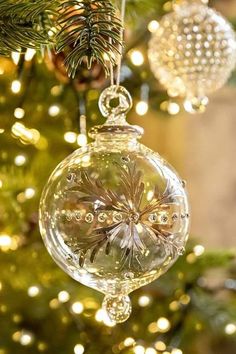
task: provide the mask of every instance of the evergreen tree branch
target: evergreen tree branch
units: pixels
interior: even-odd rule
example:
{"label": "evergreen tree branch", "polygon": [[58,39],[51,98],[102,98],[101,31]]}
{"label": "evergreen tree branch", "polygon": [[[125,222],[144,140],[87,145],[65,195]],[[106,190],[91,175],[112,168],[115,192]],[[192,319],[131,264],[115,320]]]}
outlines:
{"label": "evergreen tree branch", "polygon": [[109,74],[110,63],[115,66],[121,43],[120,32],[122,27],[119,19],[117,18],[115,9],[109,0],[86,0],[79,2],[76,0],[69,0],[63,1],[60,7],[60,15],[58,21],[60,28],[57,38],[57,52],[66,51],[66,57],[65,63],[68,70],[69,76],[74,77],[78,66],[85,62],[90,69],[92,64],[95,61],[99,62],[104,68],[106,73]]}
{"label": "evergreen tree branch", "polygon": [[15,1],[11,0],[0,0],[0,55],[4,55],[6,56],[10,55],[11,51],[19,51],[23,48],[30,48],[39,49],[43,46],[50,44],[51,42],[48,32],[50,28],[45,29],[44,23],[50,23],[50,17],[52,17],[55,12],[56,6],[59,3],[55,0],[51,1],[43,0],[38,0],[37,2],[30,0],[19,0]]}
{"label": "evergreen tree branch", "polygon": [[[42,49],[46,46],[54,46],[58,52],[64,51],[66,55],[65,64],[67,68],[69,76],[74,77],[78,67],[85,63],[89,69],[95,60],[102,65],[106,73],[109,74],[110,64],[115,65],[118,57],[121,46],[120,32],[122,27],[119,19],[116,14],[116,7],[118,8],[121,4],[116,0],[84,0],[80,1],[76,0],[53,0],[49,2],[48,0],[0,0],[0,55],[9,56],[12,51],[21,51],[26,48]],[[161,0],[157,5],[155,0],[140,1],[138,0],[127,0],[127,6],[128,18],[135,19],[145,12],[149,14],[161,7],[165,0]],[[48,33],[53,29],[58,32],[56,37],[51,38]]]}
{"label": "evergreen tree branch", "polygon": [[[54,0],[50,1],[46,0],[0,0],[0,55],[9,56],[12,51],[21,51],[27,48],[32,48],[43,51],[45,46],[50,46],[55,48],[57,52],[64,51],[66,56],[65,63],[69,76],[74,77],[79,66],[86,64],[89,69],[95,60],[102,65],[106,74],[109,74],[110,66],[116,64],[120,49],[122,44],[120,35],[122,27],[120,20],[116,14],[116,9],[120,7],[120,1],[116,0]],[[157,11],[161,10],[166,0],[161,0],[157,3],[156,0],[127,0],[127,18],[135,21],[143,16],[144,13],[149,16]],[[53,31],[57,35],[50,37],[49,33]]]}

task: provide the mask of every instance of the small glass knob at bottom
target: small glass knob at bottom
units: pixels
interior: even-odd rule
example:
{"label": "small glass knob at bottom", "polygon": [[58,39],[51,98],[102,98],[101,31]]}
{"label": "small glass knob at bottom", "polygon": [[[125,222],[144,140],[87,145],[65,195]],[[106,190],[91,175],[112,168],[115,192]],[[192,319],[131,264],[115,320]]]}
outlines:
{"label": "small glass knob at bottom", "polygon": [[103,304],[102,303],[103,308],[106,312],[110,320],[119,323],[125,322],[130,316],[132,309],[132,307],[130,299],[128,295],[122,295],[112,296],[108,295],[104,297]]}

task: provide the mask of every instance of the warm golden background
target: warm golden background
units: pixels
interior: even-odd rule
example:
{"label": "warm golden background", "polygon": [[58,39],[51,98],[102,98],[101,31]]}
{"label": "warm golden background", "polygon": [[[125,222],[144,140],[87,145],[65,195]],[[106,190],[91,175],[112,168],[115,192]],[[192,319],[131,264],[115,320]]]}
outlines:
{"label": "warm golden background", "polygon": [[151,113],[143,118],[134,118],[134,123],[142,125],[145,129],[145,134],[143,140],[145,144],[165,157],[177,170],[186,181],[191,203],[192,219],[191,234],[200,239],[205,246],[210,248],[229,247],[235,247],[236,211],[236,99],[236,89],[229,86],[222,89],[210,97],[210,102],[207,110],[204,114],[196,115],[191,115],[184,113],[167,120],[156,119],[156,113]]}

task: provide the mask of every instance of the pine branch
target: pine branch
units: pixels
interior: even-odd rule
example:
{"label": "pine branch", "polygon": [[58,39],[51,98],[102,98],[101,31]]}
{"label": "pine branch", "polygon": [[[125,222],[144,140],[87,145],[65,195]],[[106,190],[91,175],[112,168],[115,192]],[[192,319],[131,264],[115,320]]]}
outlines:
{"label": "pine branch", "polygon": [[[120,33],[122,28],[120,20],[116,14],[116,7],[120,8],[120,3],[116,0],[54,0],[50,1],[46,0],[0,0],[0,55],[9,56],[12,51],[21,51],[26,48],[31,48],[43,50],[45,46],[54,46],[58,52],[64,52],[66,57],[65,62],[69,76],[74,77],[79,66],[86,64],[89,69],[95,60],[102,65],[106,74],[109,74],[110,68],[110,64],[115,65],[122,45]],[[143,15],[144,12],[148,14],[159,8],[164,0],[157,4],[154,0],[141,1],[137,0],[127,0],[127,9],[128,17],[136,18]],[[48,33],[53,28],[58,32],[56,37],[50,38]]]}
{"label": "pine branch", "polygon": [[[120,8],[120,1],[114,0],[54,0],[50,1],[46,0],[0,0],[0,55],[9,56],[12,51],[22,51],[22,49],[29,48],[39,49],[43,52],[44,47],[50,45],[56,48],[57,52],[64,52],[66,57],[65,62],[69,76],[74,77],[79,66],[86,64],[89,69],[95,60],[102,65],[106,74],[109,74],[110,68],[110,64],[115,65],[122,45],[120,35],[122,28],[120,20],[116,14],[116,8]],[[156,0],[127,0],[127,18],[137,19],[142,17],[144,12],[146,16],[161,10],[163,4],[167,0],[161,0],[157,3]],[[48,32],[54,29],[56,36],[50,37]]]}
{"label": "pine branch", "polygon": [[49,20],[55,11],[55,7],[58,2],[55,0],[51,1],[43,0],[39,0],[36,2],[32,1],[20,0],[15,1],[11,0],[0,0],[0,55],[10,55],[11,51],[19,51],[23,48],[28,48],[41,49],[42,47],[51,43],[48,33],[49,28],[45,28],[44,24],[48,23],[52,22]]}
{"label": "pine branch", "polygon": [[65,62],[69,75],[73,77],[75,76],[77,68],[85,62],[90,69],[92,64],[95,60],[104,67],[106,74],[109,74],[110,63],[115,65],[121,44],[120,33],[122,27],[120,21],[116,16],[115,9],[109,0],[86,0],[79,2],[76,0],[63,1],[60,7],[60,14],[58,22],[60,27],[60,30],[57,36],[57,52],[66,51],[66,58]]}

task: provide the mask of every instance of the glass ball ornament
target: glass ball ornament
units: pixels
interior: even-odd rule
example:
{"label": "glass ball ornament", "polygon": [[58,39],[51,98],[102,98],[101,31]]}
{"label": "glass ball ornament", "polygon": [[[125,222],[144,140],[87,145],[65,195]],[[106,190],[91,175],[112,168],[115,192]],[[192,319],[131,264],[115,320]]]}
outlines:
{"label": "glass ball ornament", "polygon": [[111,86],[102,93],[99,103],[102,114],[108,119],[104,125],[93,128],[90,133],[95,142],[77,150],[59,164],[49,179],[42,194],[40,205],[40,228],[43,239],[50,254],[63,270],[79,282],[106,294],[102,305],[111,320],[117,323],[126,321],[131,312],[130,292],[155,280],[168,270],[183,252],[188,237],[189,221],[189,207],[184,183],[169,164],[156,153],[138,142],[142,132],[141,128],[129,125],[126,121],[126,114],[132,106],[131,96],[124,87]]}
{"label": "glass ball ornament", "polygon": [[185,98],[184,107],[189,113],[203,112],[208,104],[208,95],[222,87],[227,81],[235,67],[236,61],[236,38],[235,33],[230,23],[219,13],[207,6],[206,1],[195,0],[183,1],[175,4],[173,12],[168,14],[163,17],[158,28],[152,35],[149,45],[149,49],[148,53],[151,69],[156,77],[165,87],[171,97],[181,96]]}

